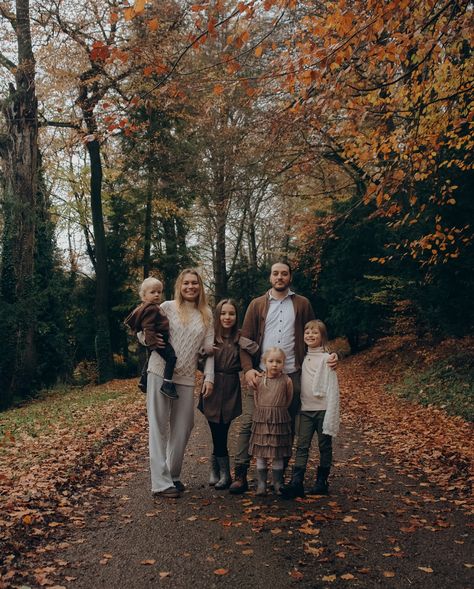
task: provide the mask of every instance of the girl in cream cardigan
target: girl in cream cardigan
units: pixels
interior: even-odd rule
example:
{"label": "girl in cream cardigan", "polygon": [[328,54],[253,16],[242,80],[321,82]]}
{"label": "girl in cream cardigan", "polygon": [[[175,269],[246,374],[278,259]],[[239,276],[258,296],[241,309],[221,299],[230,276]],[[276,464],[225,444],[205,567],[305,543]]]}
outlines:
{"label": "girl in cream cardigan", "polygon": [[322,495],[328,493],[328,478],[332,462],[332,438],[338,435],[340,417],[339,412],[339,390],[337,376],[334,370],[330,369],[327,363],[329,355],[327,348],[327,330],[325,324],[319,320],[312,320],[305,325],[304,334],[304,341],[307,347],[307,352],[302,365],[301,386],[301,406],[297,436],[297,445],[295,461],[291,482],[281,487],[281,494],[286,498],[304,497],[304,491],[303,482],[312,440],[315,433],[317,434],[320,457],[320,464],[317,471],[315,484],[309,489],[308,493]]}

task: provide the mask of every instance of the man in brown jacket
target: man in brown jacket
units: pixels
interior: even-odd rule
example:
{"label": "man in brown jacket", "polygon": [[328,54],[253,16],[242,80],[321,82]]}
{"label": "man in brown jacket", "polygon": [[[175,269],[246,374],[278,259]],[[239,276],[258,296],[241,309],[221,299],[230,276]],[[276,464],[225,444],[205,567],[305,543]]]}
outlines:
{"label": "man in brown jacket", "polygon": [[[253,356],[241,349],[241,363],[248,389],[243,391],[243,413],[241,418],[234,463],[235,471],[235,479],[229,490],[233,494],[242,494],[248,490],[247,473],[250,463],[248,449],[251,431],[254,402],[253,395],[259,373],[262,371],[261,356],[268,348],[275,346],[283,349],[286,355],[284,370],[293,382],[294,395],[289,410],[292,420],[293,435],[296,415],[300,406],[300,383],[301,367],[305,354],[303,334],[306,323],[316,317],[308,299],[289,290],[293,271],[286,260],[272,264],[270,278],[271,289],[263,295],[252,300],[246,312],[242,328],[241,335],[259,344],[259,352]],[[337,366],[337,354],[332,354],[328,362],[331,369]]]}

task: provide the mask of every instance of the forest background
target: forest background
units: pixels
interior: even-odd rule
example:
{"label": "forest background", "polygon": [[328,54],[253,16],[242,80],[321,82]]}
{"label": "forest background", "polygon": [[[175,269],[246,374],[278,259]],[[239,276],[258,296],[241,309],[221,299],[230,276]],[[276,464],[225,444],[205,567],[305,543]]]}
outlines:
{"label": "forest background", "polygon": [[409,333],[432,342],[473,333],[472,169],[472,3],[467,1],[290,0],[189,2],[164,0],[126,4],[117,0],[20,0],[0,2],[0,195],[1,199],[0,322],[0,402],[2,409],[60,381],[82,382],[137,374],[137,361],[122,321],[137,302],[137,285],[150,273],[163,278],[168,299],[180,268],[199,265],[214,303],[226,295],[236,297],[243,311],[251,298],[267,289],[270,261],[285,255],[296,268],[294,288],[309,297],[333,336],[345,336],[354,352],[383,335]]}

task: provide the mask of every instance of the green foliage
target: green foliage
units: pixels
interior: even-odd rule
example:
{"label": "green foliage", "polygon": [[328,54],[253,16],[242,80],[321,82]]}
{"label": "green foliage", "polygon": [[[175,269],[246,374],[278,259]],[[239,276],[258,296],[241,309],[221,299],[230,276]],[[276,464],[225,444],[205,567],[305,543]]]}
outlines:
{"label": "green foliage", "polygon": [[469,421],[474,421],[474,357],[472,353],[466,352],[461,352],[438,361],[433,365],[424,370],[419,368],[411,369],[401,382],[389,387],[389,392],[404,398],[415,401],[423,405],[435,405],[445,409],[448,414],[460,416]]}
{"label": "green foliage", "polygon": [[[315,311],[317,316],[327,322],[331,337],[346,336],[349,340],[352,349],[356,350],[382,333],[391,310],[381,293],[386,290],[391,279],[384,268],[376,265],[369,260],[382,252],[387,235],[385,223],[376,216],[370,216],[364,207],[354,207],[355,199],[334,205],[334,211],[340,220],[335,223],[331,235],[321,242],[316,239],[317,246],[322,248],[320,256],[321,269],[316,281]],[[305,261],[311,260],[312,255],[309,251],[299,264],[304,268]]]}

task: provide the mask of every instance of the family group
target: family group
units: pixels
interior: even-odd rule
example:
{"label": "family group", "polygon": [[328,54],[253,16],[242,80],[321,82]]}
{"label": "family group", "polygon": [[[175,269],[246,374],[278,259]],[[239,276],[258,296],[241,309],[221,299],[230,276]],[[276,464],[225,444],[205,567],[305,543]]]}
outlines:
{"label": "family group", "polygon": [[[139,291],[142,303],[124,320],[148,351],[148,360],[139,385],[146,392],[152,494],[177,499],[185,490],[181,475],[184,454],[194,423],[194,388],[199,358],[204,358],[204,376],[198,406],[208,421],[213,444],[209,484],[218,490],[225,489],[236,495],[245,493],[249,489],[247,475],[252,456],[256,458],[257,476],[257,495],[266,495],[270,466],[274,492],[286,499],[305,496],[304,481],[312,439],[317,434],[320,458],[315,481],[308,492],[312,494],[327,494],[329,473],[332,463],[332,438],[337,435],[339,426],[339,390],[335,370],[338,360],[337,354],[328,353],[326,327],[322,321],[316,319],[309,300],[291,290],[292,269],[287,261],[278,261],[271,266],[269,291],[251,301],[240,329],[237,305],[232,299],[224,299],[217,304],[214,315],[207,303],[203,282],[198,271],[190,268],[183,270],[176,279],[174,300],[162,302],[163,283],[152,276],[144,280]],[[231,422],[241,415],[234,461],[234,476],[232,481],[228,451],[228,435]],[[296,435],[296,453],[291,479],[284,485],[284,475]],[[247,386],[241,391],[241,371]]]}

